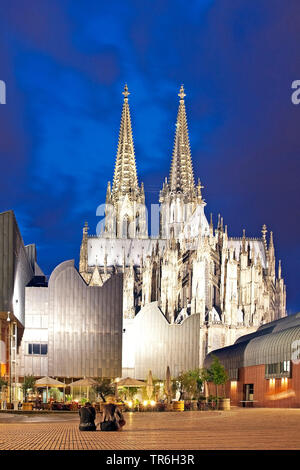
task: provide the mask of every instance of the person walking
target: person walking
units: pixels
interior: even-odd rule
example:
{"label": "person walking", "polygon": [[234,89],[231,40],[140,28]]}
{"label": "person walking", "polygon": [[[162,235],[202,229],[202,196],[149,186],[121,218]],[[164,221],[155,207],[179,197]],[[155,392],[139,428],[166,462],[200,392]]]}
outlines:
{"label": "person walking", "polygon": [[81,431],[96,431],[96,427],[95,423],[96,413],[94,406],[93,408],[90,402],[86,402],[84,407],[81,407],[79,411],[80,420],[79,429]]}
{"label": "person walking", "polygon": [[120,410],[115,404],[107,404],[104,406],[102,419],[100,423],[100,427],[101,431],[117,431],[121,430],[126,423]]}

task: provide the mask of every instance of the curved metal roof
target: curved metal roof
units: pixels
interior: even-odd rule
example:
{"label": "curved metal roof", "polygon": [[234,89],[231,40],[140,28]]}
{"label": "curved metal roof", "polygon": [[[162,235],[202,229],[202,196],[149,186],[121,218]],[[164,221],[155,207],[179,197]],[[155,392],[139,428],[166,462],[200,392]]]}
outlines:
{"label": "curved metal roof", "polygon": [[209,367],[212,361],[212,356],[216,355],[227,370],[256,365],[276,363],[291,360],[293,351],[292,348],[294,341],[300,340],[300,314],[296,314],[286,322],[279,321],[264,325],[265,328],[261,328],[256,332],[250,335],[240,338],[234,345],[213,351],[207,355],[204,366]]}
{"label": "curved metal roof", "polygon": [[283,318],[261,325],[256,332],[246,335],[242,336],[236,340],[235,344],[246,341],[253,338],[274,332],[274,333],[294,326],[300,325],[300,311],[299,313],[287,316]]}

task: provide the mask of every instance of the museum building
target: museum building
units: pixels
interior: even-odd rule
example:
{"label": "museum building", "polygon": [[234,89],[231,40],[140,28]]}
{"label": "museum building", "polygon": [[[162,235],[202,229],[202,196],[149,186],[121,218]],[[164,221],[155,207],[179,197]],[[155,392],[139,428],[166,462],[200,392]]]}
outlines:
{"label": "museum building", "polygon": [[[208,354],[205,360],[205,367],[210,367],[215,355],[224,366],[227,372],[229,380],[226,384],[226,397],[230,397],[232,405],[263,407],[300,407],[300,313],[298,313],[263,325],[254,333],[240,337],[233,345],[216,350]],[[214,386],[210,384],[208,393],[215,394]]]}

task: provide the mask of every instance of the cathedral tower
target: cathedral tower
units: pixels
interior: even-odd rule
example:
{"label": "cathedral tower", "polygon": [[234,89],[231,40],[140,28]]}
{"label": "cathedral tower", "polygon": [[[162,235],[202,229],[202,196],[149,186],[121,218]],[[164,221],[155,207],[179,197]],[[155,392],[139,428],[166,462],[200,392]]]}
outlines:
{"label": "cathedral tower", "polygon": [[171,236],[178,238],[180,234],[185,233],[185,237],[189,238],[193,236],[193,230],[195,230],[195,220],[192,224],[192,219],[198,207],[197,230],[201,229],[200,232],[209,230],[208,224],[203,210],[205,203],[202,198],[201,190],[202,188],[199,178],[197,186],[195,186],[190,146],[186,113],[184,98],[186,95],[182,84],[178,95],[180,99],[177,117],[173,152],[169,180],[166,178],[160,193],[161,212],[160,227],[160,234],[162,238],[168,238]]}
{"label": "cathedral tower", "polygon": [[106,200],[105,223],[105,231],[104,236],[114,238],[147,238],[147,230],[145,200],[144,188],[143,183],[139,187],[136,166],[130,112],[128,100],[129,92],[126,84],[123,92],[124,97],[116,161],[112,189],[110,182],[108,182]]}

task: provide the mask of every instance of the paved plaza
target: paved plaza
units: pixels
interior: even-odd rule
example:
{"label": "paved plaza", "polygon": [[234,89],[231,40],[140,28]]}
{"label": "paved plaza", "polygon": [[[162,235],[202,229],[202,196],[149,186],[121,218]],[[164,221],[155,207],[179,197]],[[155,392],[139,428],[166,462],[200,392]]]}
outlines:
{"label": "paved plaza", "polygon": [[80,432],[78,428],[78,416],[74,414],[32,415],[0,414],[0,450],[118,450],[137,450],[141,449],[154,450],[239,449],[300,449],[300,409],[250,409],[234,408],[230,411],[201,412],[125,413],[126,425],[124,431],[106,433],[98,431],[94,432]]}

